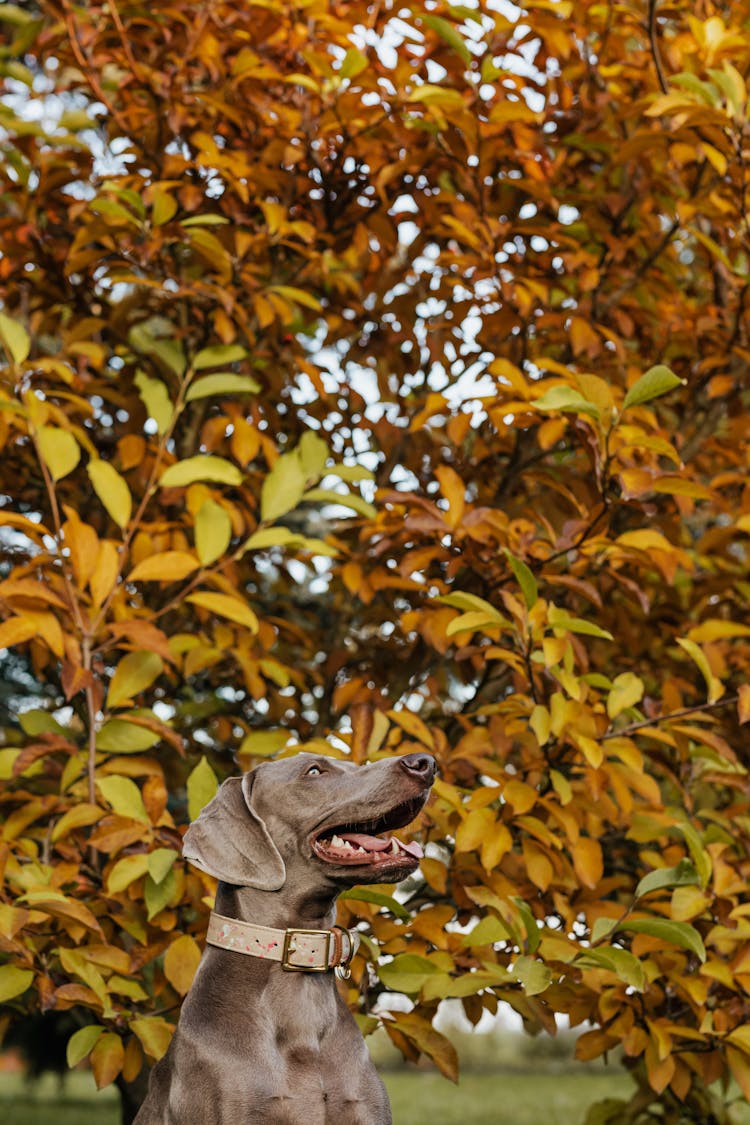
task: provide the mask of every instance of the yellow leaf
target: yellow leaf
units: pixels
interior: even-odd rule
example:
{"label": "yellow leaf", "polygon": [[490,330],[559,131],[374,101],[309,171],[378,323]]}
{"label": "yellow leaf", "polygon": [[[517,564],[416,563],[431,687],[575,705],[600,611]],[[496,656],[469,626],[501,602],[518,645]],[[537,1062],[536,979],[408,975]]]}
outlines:
{"label": "yellow leaf", "polygon": [[601,846],[598,841],[590,837],[581,836],[572,849],[572,856],[575,873],[582,884],[589,889],[595,888],[603,877],[603,859]]}
{"label": "yellow leaf", "polygon": [[23,325],[4,314],[0,312],[0,341],[13,364],[22,364],[29,355],[30,347],[30,340],[29,335]]}
{"label": "yellow leaf", "polygon": [[116,862],[107,876],[107,892],[111,895],[118,894],[138,879],[144,876],[148,870],[148,856],[144,853],[125,856]]}
{"label": "yellow leaf", "polygon": [[186,552],[177,550],[158,553],[144,559],[136,565],[127,577],[127,582],[142,581],[161,581],[172,582],[182,580],[199,567],[199,561],[192,555]]}
{"label": "yellow leaf", "polygon": [[248,628],[254,633],[258,633],[259,625],[257,617],[247,604],[236,597],[219,593],[209,592],[198,592],[187,596],[186,600],[219,616],[224,617]]}
{"label": "yellow leaf", "polygon": [[122,1069],[124,1058],[124,1050],[122,1040],[118,1034],[111,1032],[106,1032],[98,1040],[94,1046],[89,1057],[97,1088],[101,1089],[113,1082]]}
{"label": "yellow leaf", "polygon": [[204,755],[187,778],[188,815],[191,821],[195,820],[208,802],[214,798],[218,788],[218,779]]}
{"label": "yellow leaf", "polygon": [[743,684],[739,686],[738,695],[738,716],[740,724],[747,723],[750,719],[750,684]]}
{"label": "yellow leaf", "polygon": [[33,971],[19,968],[11,964],[0,965],[0,1003],[4,1003],[22,994],[32,983],[34,976]]}
{"label": "yellow leaf", "polygon": [[689,630],[688,639],[699,644],[724,639],[743,637],[750,637],[750,627],[728,620],[711,618]]}
{"label": "yellow leaf", "polygon": [[159,1017],[148,1016],[133,1019],[130,1023],[130,1029],[138,1038],[146,1053],[157,1062],[165,1054],[174,1032],[174,1025]]}
{"label": "yellow leaf", "polygon": [[503,797],[506,802],[513,807],[514,815],[523,815],[532,809],[536,803],[538,796],[537,789],[517,779],[512,779],[505,784],[503,791]]}
{"label": "yellow leaf", "polygon": [[142,371],[137,371],[134,381],[141,399],[150,417],[155,420],[158,434],[164,434],[171,424],[174,413],[174,409],[166,385],[159,380],[148,376]]}
{"label": "yellow leaf", "polygon": [[201,952],[195,940],[189,935],[185,934],[180,937],[169,946],[164,958],[164,972],[169,982],[180,995],[184,995],[189,991],[201,958]]}
{"label": "yellow leaf", "polygon": [[88,474],[97,495],[111,517],[122,529],[129,523],[132,510],[132,499],[129,488],[125,480],[110,463],[100,459],[90,460],[87,468]]}
{"label": "yellow leaf", "polygon": [[723,683],[713,675],[706,656],[701,649],[694,641],[682,638],[676,638],[677,642],[690,657],[694,660],[705,680],[708,690],[708,702],[713,703],[722,697],[725,691]]}
{"label": "yellow leaf", "polygon": [[644,692],[644,684],[640,678],[629,672],[618,675],[615,679],[607,701],[607,712],[610,719],[614,719],[623,711],[633,706],[642,699]]}
{"label": "yellow leaf", "polygon": [[107,697],[107,708],[113,708],[127,702],[150,686],[162,672],[163,664],[161,657],[153,652],[138,651],[129,653],[121,659],[111,680]]}
{"label": "yellow leaf", "polygon": [[195,518],[195,541],[197,553],[202,565],[207,566],[214,562],[224,554],[231,540],[232,532],[232,526],[230,516],[222,506],[213,500],[209,499],[202,504]]}
{"label": "yellow leaf", "polygon": [[30,618],[21,616],[17,616],[6,619],[0,626],[0,649],[8,648],[29,640],[37,634],[37,626],[35,621]]}
{"label": "yellow leaf", "polygon": [[496,814],[492,809],[484,808],[472,810],[458,827],[455,838],[455,846],[456,852],[466,852],[475,850],[480,847],[485,840],[495,830],[497,821]]}
{"label": "yellow leaf", "polygon": [[121,776],[109,776],[96,779],[96,784],[102,795],[117,815],[141,821],[146,824],[150,823],[138,786],[129,778]]}
{"label": "yellow leaf", "polygon": [[170,221],[174,216],[178,210],[178,206],[177,202],[171,194],[163,188],[158,185],[154,187],[152,195],[152,221],[155,226],[160,226]]}
{"label": "yellow leaf", "polygon": [[79,827],[84,827],[97,822],[104,815],[104,811],[97,805],[83,803],[73,807],[61,816],[54,826],[51,836],[51,842],[55,843]]}
{"label": "yellow leaf", "polygon": [[89,579],[89,587],[94,607],[99,607],[112,590],[117,580],[119,569],[119,556],[114,542],[110,540],[102,540],[99,545],[96,563]]}
{"label": "yellow leaf", "polygon": [[551,717],[548,709],[540,704],[536,704],[533,709],[529,721],[529,725],[536,737],[540,747],[545,745],[550,737],[551,729]]}
{"label": "yellow leaf", "polygon": [[264,480],[261,491],[261,517],[264,522],[270,522],[294,509],[301,500],[308,483],[308,477],[296,450],[278,458],[273,467]]}
{"label": "yellow leaf", "polygon": [[171,465],[162,475],[159,481],[160,487],[184,487],[198,481],[210,481],[237,486],[243,482],[243,475],[237,466],[219,456],[197,455]]}
{"label": "yellow leaf", "polygon": [[434,738],[429,728],[419,716],[406,709],[394,709],[387,712],[388,717],[414,738],[421,742],[430,749],[434,749]]}
{"label": "yellow leaf", "polygon": [[73,434],[66,430],[51,426],[40,426],[37,432],[37,439],[41,456],[54,480],[58,481],[75,469],[80,458],[80,448]]}

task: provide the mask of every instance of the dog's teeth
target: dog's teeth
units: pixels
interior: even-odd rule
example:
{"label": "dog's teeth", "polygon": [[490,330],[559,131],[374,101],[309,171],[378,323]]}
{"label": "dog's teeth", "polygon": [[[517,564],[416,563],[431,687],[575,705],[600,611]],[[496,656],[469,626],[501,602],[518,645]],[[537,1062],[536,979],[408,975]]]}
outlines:
{"label": "dog's teeth", "polygon": [[344,840],[334,834],[331,839],[331,844],[335,847],[341,847],[345,846]]}
{"label": "dog's teeth", "polygon": [[397,842],[395,838],[392,837],[390,850],[392,854],[397,855],[400,850]]}
{"label": "dog's teeth", "polygon": [[360,846],[355,850],[359,853],[362,854],[367,854],[366,849]]}

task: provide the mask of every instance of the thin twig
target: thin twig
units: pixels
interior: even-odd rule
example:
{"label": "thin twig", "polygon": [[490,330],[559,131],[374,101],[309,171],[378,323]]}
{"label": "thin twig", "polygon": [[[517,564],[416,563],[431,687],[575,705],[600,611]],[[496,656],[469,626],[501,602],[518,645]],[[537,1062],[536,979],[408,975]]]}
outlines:
{"label": "thin twig", "polygon": [[668,85],[662,63],[656,31],[656,13],[658,0],[649,0],[648,21],[648,33],[652,56],[654,61],[657,76],[660,88],[664,94],[668,93]]}
{"label": "thin twig", "polygon": [[627,736],[642,729],[655,726],[663,722],[671,721],[697,713],[703,712],[738,703],[739,695],[733,695],[714,701],[681,709],[667,714],[633,723],[618,730],[608,732],[597,740],[601,742],[620,737]]}

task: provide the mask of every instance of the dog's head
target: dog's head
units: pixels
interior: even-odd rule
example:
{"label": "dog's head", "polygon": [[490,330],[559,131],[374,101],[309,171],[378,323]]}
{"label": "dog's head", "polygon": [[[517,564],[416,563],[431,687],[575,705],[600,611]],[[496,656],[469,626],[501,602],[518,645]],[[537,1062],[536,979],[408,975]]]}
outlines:
{"label": "dog's head", "polygon": [[423,807],[435,777],[436,765],[433,756],[421,752],[364,766],[308,753],[264,764],[244,776],[228,779],[188,830],[183,840],[183,854],[190,862],[226,883],[270,891],[282,889],[292,868],[314,883],[343,884],[398,882],[416,869],[422,853],[417,843],[404,844],[389,833],[410,823]]}

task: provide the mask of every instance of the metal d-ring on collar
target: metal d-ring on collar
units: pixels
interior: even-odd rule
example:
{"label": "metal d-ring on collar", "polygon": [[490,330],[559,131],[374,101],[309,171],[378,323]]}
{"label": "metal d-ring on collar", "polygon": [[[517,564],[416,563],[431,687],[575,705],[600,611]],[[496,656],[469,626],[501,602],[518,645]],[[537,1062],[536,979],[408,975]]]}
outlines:
{"label": "metal d-ring on collar", "polygon": [[211,911],[207,936],[207,944],[262,959],[280,962],[283,971],[320,973],[334,969],[341,979],[348,979],[352,960],[359,946],[359,933],[336,925],[328,929],[315,930],[298,928],[276,929],[225,917]]}

